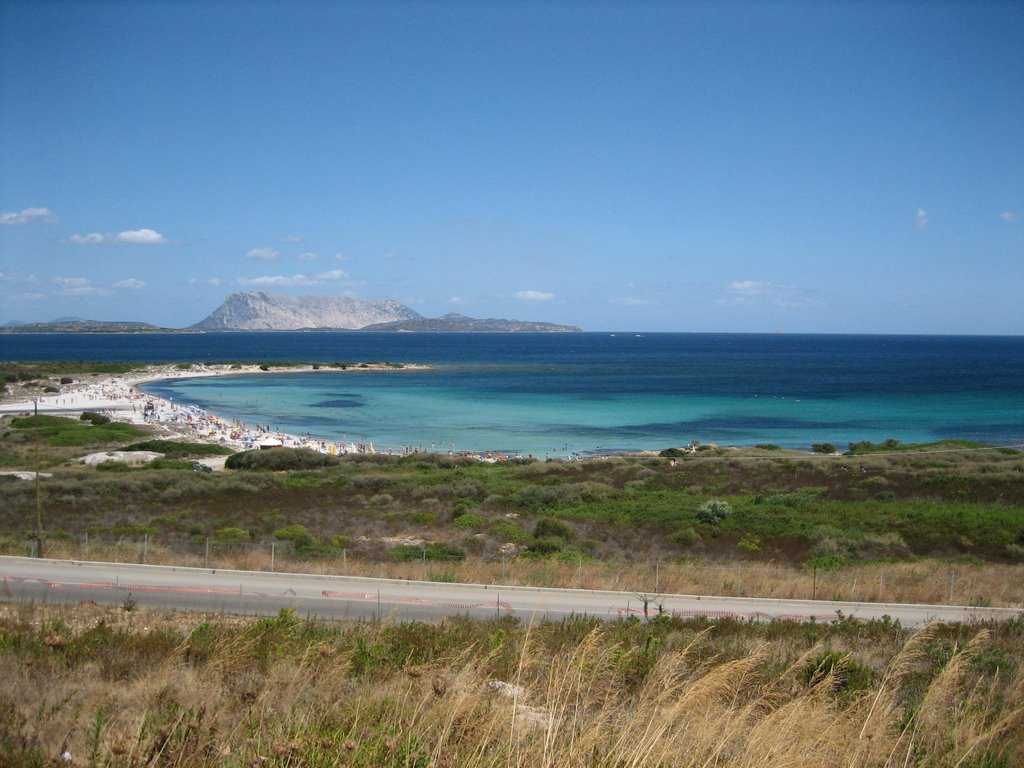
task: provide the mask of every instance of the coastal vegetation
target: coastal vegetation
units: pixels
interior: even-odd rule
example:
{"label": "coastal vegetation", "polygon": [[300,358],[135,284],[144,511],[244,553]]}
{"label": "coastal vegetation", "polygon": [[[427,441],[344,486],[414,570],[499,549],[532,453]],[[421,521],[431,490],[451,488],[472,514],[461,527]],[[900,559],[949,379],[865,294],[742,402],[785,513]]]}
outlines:
{"label": "coastal vegetation", "polygon": [[661,617],[608,623],[582,617],[529,625],[511,618],[480,621],[453,619],[430,625],[384,621],[331,623],[300,618],[288,610],[268,619],[165,614],[138,607],[129,599],[120,607],[0,605],[0,672],[8,682],[0,696],[0,754],[5,765],[183,766],[338,766],[396,768],[588,765],[598,768],[725,765],[753,768],[792,766],[1004,768],[1024,763],[1024,624],[1018,621],[982,626],[933,624],[912,632],[890,622],[754,623]]}
{"label": "coastal vegetation", "polygon": [[[32,551],[38,503],[48,551],[74,557],[136,558],[142,537],[149,562],[207,563],[210,556],[245,567],[268,568],[271,547],[279,567],[427,578],[618,588],[648,587],[654,570],[664,591],[839,597],[843,599],[913,599],[1013,606],[1024,602],[1019,579],[1005,579],[1006,569],[1024,568],[1024,453],[955,442],[869,452],[863,444],[846,456],[760,447],[741,450],[715,448],[660,456],[617,457],[573,462],[526,460],[492,463],[441,454],[328,456],[300,448],[253,451],[227,456],[226,473],[195,472],[192,462],[228,452],[223,447],[178,441],[167,442],[163,461],[136,468],[110,463],[85,468],[74,459],[94,449],[160,450],[162,441],[140,440],[140,427],[42,415],[0,421],[0,467],[46,469],[40,484],[0,477],[0,551],[19,555]],[[285,539],[276,533],[301,528],[302,535]]]}
{"label": "coastal vegetation", "polygon": [[[925,766],[1004,768],[1024,761],[1024,621],[905,629],[895,622],[761,623],[652,615],[608,623],[581,617],[546,623],[452,619],[429,625],[388,621],[329,623],[285,611],[271,619],[178,615],[141,608],[129,594],[120,607],[0,604],[0,672],[13,682],[0,695],[0,766],[65,763],[110,766],[564,766]],[[794,451],[767,444],[741,450],[711,447],[571,462],[519,459],[498,463],[441,454],[331,456],[288,447],[231,454],[224,446],[172,439],[86,411],[81,417],[27,416],[0,418],[0,468],[47,471],[38,483],[0,474],[0,554],[31,554],[40,520],[47,556],[485,583],[614,589],[633,592],[646,603],[659,594],[711,594],[1020,607],[1024,599],[1024,452],[958,442],[905,446],[892,441]],[[164,458],[138,468],[110,461],[87,467],[77,460],[90,451],[160,451]],[[225,471],[197,471],[219,460]]]}

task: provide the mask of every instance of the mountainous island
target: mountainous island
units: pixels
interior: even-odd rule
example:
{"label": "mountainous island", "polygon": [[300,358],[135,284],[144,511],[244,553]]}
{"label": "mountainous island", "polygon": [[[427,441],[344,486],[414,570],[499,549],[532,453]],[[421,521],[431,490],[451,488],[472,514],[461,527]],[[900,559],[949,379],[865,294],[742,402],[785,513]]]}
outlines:
{"label": "mountainous island", "polygon": [[184,329],[163,328],[143,322],[95,321],[73,318],[64,318],[48,323],[10,323],[0,328],[0,332],[72,333],[165,333],[219,331],[300,331],[455,332],[578,332],[581,328],[544,322],[512,320],[493,318],[479,319],[453,313],[437,318],[428,318],[395,300],[374,300],[348,296],[288,296],[264,292],[235,292],[226,297],[222,304],[204,319]]}

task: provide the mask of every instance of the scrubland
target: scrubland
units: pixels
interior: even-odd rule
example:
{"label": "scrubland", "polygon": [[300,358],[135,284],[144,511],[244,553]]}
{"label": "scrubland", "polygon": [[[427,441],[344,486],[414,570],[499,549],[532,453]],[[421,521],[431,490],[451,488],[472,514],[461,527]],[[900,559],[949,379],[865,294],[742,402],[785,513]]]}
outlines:
{"label": "scrubland", "polygon": [[614,457],[576,462],[512,461],[496,465],[443,455],[329,457],[286,449],[246,454],[242,469],[213,473],[194,472],[192,462],[222,451],[218,446],[165,441],[167,457],[144,469],[111,463],[85,468],[73,458],[99,448],[153,448],[146,433],[127,425],[48,417],[0,420],[0,467],[41,467],[53,475],[38,482],[0,477],[0,553],[32,554],[40,524],[46,553],[59,557],[354,574],[410,578],[663,592],[1011,606],[1024,605],[1024,452],[952,443],[919,446],[859,444],[852,456],[818,455],[761,447],[739,451],[721,449],[673,457]]}
{"label": "scrubland", "polygon": [[912,633],[890,623],[754,624],[667,619],[605,623],[584,618],[526,626],[511,620],[475,622],[453,619],[434,625],[381,622],[338,624],[300,620],[289,612],[264,620],[152,613],[126,604],[120,608],[0,606],[0,672],[8,683],[0,692],[0,765],[51,766],[65,751],[71,764],[111,766],[369,766],[379,767],[476,766],[758,766],[952,766],[984,768],[1021,765],[1024,757],[1024,625],[1020,621],[988,626],[930,625]]}

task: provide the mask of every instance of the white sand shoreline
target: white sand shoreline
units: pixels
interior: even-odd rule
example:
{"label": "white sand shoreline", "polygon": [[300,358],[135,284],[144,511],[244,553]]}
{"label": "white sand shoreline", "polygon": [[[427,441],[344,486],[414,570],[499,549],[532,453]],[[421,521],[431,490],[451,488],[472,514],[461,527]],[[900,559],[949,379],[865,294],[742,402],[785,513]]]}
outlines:
{"label": "white sand shoreline", "polygon": [[114,420],[157,428],[156,439],[192,440],[220,444],[238,450],[279,445],[290,447],[305,447],[332,455],[376,452],[371,443],[355,444],[308,438],[270,429],[264,425],[248,425],[238,420],[229,421],[197,407],[177,404],[144,391],[143,385],[155,382],[189,378],[325,371],[352,372],[368,372],[426,370],[429,366],[407,364],[359,363],[344,367],[327,365],[270,366],[229,364],[194,364],[186,370],[175,364],[147,366],[141,370],[119,375],[79,375],[73,384],[61,385],[61,392],[40,394],[37,398],[0,403],[0,415],[53,415],[74,416],[86,412],[102,413]]}

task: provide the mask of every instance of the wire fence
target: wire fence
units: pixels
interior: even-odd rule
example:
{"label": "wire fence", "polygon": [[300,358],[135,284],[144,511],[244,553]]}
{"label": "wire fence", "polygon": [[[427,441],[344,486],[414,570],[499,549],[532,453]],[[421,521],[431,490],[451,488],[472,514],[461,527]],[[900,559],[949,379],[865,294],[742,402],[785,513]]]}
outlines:
{"label": "wire fence", "polygon": [[[624,591],[644,595],[677,594],[842,601],[1009,607],[1024,607],[1024,564],[1000,564],[933,560],[898,562],[869,562],[831,570],[755,560],[631,560],[622,558],[606,561],[567,557],[538,557],[498,553],[462,556],[447,550],[409,545],[371,551],[343,548],[309,553],[292,541],[227,542],[211,537],[171,539],[150,535],[112,537],[87,534],[44,541],[44,555],[52,558],[137,563],[213,569],[290,572],[414,580]],[[7,546],[5,554],[38,556],[37,543],[33,538],[18,547]]]}

